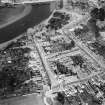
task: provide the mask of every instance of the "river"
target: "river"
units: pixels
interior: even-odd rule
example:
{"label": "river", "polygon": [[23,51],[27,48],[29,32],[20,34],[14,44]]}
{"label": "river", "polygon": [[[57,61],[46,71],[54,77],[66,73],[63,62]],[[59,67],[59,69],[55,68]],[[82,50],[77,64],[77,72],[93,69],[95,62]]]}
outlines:
{"label": "river", "polygon": [[1,29],[0,30],[0,43],[3,43],[12,39],[18,36],[23,33],[30,27],[32,27],[38,24],[49,16],[51,12],[50,9],[50,3],[45,3],[43,4],[36,4],[32,5],[32,9],[30,13],[24,17],[17,21]]}

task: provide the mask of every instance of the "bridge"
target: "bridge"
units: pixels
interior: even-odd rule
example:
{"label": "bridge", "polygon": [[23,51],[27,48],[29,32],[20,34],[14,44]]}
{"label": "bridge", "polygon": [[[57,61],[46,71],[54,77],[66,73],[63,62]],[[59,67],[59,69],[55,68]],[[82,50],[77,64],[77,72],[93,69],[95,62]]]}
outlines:
{"label": "bridge", "polygon": [[7,1],[1,0],[0,0],[0,4],[1,2],[4,3],[17,4],[25,4],[38,3],[44,3],[56,1],[58,0],[24,0],[20,1],[16,0],[17,1],[13,0],[7,0],[9,1],[5,0]]}
{"label": "bridge", "polygon": [[27,0],[26,2],[26,0],[22,2],[23,4],[26,3],[43,3],[55,1],[57,0]]}

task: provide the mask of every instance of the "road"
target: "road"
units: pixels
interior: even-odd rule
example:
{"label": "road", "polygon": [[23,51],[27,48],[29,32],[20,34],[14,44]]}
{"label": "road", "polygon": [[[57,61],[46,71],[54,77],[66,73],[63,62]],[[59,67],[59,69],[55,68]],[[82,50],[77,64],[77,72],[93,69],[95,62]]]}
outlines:
{"label": "road", "polygon": [[52,73],[47,61],[47,59],[46,59],[43,51],[40,45],[38,44],[36,39],[34,38],[32,38],[33,40],[34,45],[39,55],[41,61],[44,69],[45,71],[46,72],[47,72],[49,80],[51,83],[51,87],[55,85],[57,83],[56,79],[55,79],[53,74]]}
{"label": "road", "polygon": [[66,82],[68,81],[63,81],[60,83],[56,85],[58,86],[52,87],[54,88],[50,91],[53,93],[53,92],[64,91],[66,87],[66,90],[68,86],[77,84],[78,83],[86,81],[92,78],[92,77],[103,73],[103,71],[100,72],[100,71],[96,73],[94,73],[83,79],[77,80],[79,81],[75,81],[68,83]]}
{"label": "road", "polygon": [[26,0],[22,2],[23,4],[26,3],[43,3],[55,1],[57,0]]}
{"label": "road", "polygon": [[68,36],[68,38],[72,39],[78,47],[90,57],[99,65],[104,69],[105,68],[105,64],[103,63],[101,59],[99,59],[99,57],[93,52],[87,48],[85,44],[83,44],[80,40],[76,38],[74,32],[67,31],[68,34],[67,34],[63,31],[66,36]]}
{"label": "road", "polygon": [[[65,87],[69,85],[78,83],[79,82],[83,82],[87,80],[96,75],[98,75],[102,73],[105,68],[105,66],[100,60],[96,58],[96,55],[93,55],[87,47],[80,42],[82,41],[79,41],[79,40],[75,38],[74,33],[67,32],[69,33],[67,34],[63,31],[66,36],[67,36],[74,41],[79,48],[83,51],[90,57],[98,64],[101,66],[102,69],[103,70],[95,73],[93,73],[87,77],[83,79],[76,81],[72,81],[74,82],[67,83],[67,82],[66,80],[65,84],[62,85],[62,82],[61,84],[63,87],[59,86],[57,87],[61,88],[61,90],[58,91],[61,91],[62,89],[63,88],[64,90],[64,87]],[[59,90],[57,89],[59,88],[56,89],[55,87],[56,91],[55,89],[54,92]]]}
{"label": "road", "polygon": [[[102,69],[103,70],[95,73],[93,73],[87,77],[83,79],[76,81],[72,81],[74,82],[67,83],[67,81],[65,81],[64,85],[62,81],[61,83],[56,85],[55,88],[52,88],[54,89],[50,92],[55,92],[64,90],[66,86],[79,83],[79,82],[83,82],[91,78],[96,75],[101,74],[105,68],[105,64],[101,61],[103,60],[98,59],[100,58],[96,56],[98,55],[96,55],[85,46],[80,40],[76,38],[74,32],[71,32],[69,31],[70,27],[69,28],[70,25],[67,26],[62,29],[62,30],[64,34],[65,35],[69,38],[73,40],[80,49],[84,52],[90,57],[92,57],[90,58],[94,60],[93,61],[97,63],[97,64],[101,66]],[[83,22],[81,19],[80,22],[77,22],[78,24],[82,22],[84,23],[84,20],[87,18],[83,19]],[[73,28],[76,26],[76,22],[75,25]],[[88,19],[88,16],[87,17]]]}

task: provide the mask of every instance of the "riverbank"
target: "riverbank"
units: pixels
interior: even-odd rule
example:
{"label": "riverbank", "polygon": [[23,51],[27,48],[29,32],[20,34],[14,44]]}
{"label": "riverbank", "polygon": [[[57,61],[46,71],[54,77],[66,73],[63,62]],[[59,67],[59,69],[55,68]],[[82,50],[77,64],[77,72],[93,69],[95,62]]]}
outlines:
{"label": "riverbank", "polygon": [[[0,15],[2,15],[0,19],[1,19],[0,24],[0,29],[1,29],[13,23],[27,15],[31,12],[32,6],[30,5],[17,5],[16,7],[12,8],[4,8],[4,11],[2,8],[0,12],[1,12]],[[2,13],[3,11],[4,13],[5,14]]]}

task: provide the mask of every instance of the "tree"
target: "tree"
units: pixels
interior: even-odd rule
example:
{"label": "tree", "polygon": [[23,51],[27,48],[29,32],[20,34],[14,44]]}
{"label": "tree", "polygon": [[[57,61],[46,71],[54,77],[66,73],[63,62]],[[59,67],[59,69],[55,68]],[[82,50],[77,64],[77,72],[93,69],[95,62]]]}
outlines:
{"label": "tree", "polygon": [[99,11],[99,17],[100,21],[104,21],[105,17],[105,10],[102,8],[100,8]]}
{"label": "tree", "polygon": [[59,92],[58,91],[58,95],[56,99],[58,100],[56,101],[58,101],[63,105],[65,101],[65,98],[63,94]]}
{"label": "tree", "polygon": [[67,74],[68,72],[68,68],[66,67],[62,64],[58,62],[56,63],[58,71],[62,74]]}
{"label": "tree", "polygon": [[90,13],[91,17],[96,20],[97,19],[99,18],[99,9],[98,8],[94,8]]}

